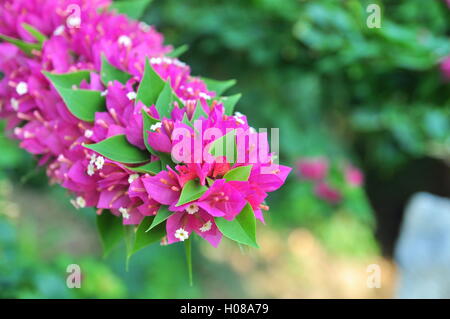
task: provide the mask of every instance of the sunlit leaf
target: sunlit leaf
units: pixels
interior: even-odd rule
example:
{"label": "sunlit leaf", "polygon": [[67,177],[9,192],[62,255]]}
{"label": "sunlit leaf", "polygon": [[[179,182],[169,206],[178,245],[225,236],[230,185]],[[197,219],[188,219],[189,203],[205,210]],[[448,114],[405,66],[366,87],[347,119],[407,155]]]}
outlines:
{"label": "sunlit leaf", "polygon": [[230,221],[220,217],[214,218],[217,226],[223,235],[239,243],[255,247],[258,247],[256,240],[256,226],[254,213],[251,205],[247,203],[243,210],[239,214],[234,220]]}
{"label": "sunlit leaf", "polygon": [[197,199],[201,197],[207,190],[208,188],[205,186],[200,184],[198,181],[194,180],[189,180],[184,186],[181,192],[181,194],[178,202],[175,206],[180,206],[187,203]]}
{"label": "sunlit leaf", "polygon": [[129,73],[123,71],[115,67],[108,62],[105,56],[102,53],[101,77],[102,83],[106,86],[107,86],[109,82],[118,81],[124,84],[132,77]]}
{"label": "sunlit leaf", "polygon": [[41,44],[35,43],[31,43],[27,42],[14,38],[4,35],[0,34],[0,39],[16,46],[25,53],[29,55],[31,55],[33,50],[41,50]]}
{"label": "sunlit leaf", "polygon": [[170,211],[169,211],[167,207],[165,206],[161,206],[158,211],[151,224],[147,230],[145,231],[147,232],[151,230],[157,226],[162,223],[169,217],[174,213]]}
{"label": "sunlit leaf", "polygon": [[229,171],[224,175],[224,179],[228,181],[248,181],[248,179],[250,175],[252,167],[252,165],[248,165],[250,166],[240,166],[233,169]]}
{"label": "sunlit leaf", "polygon": [[149,160],[149,154],[145,153],[135,146],[129,143],[125,135],[117,135],[106,139],[98,143],[94,144],[85,144],[84,147],[93,150],[103,156],[109,159],[117,162],[130,164],[141,163]]}
{"label": "sunlit leaf", "polygon": [[27,31],[41,44],[47,40],[47,36],[42,33],[38,30],[32,26],[26,23],[22,23],[22,27]]}

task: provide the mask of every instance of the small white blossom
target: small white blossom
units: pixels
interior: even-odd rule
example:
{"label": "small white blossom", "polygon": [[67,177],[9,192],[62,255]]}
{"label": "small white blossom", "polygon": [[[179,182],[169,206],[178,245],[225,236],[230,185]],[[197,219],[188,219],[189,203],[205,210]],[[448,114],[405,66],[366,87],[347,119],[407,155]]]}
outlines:
{"label": "small white blossom", "polygon": [[76,205],[80,208],[84,208],[86,206],[86,202],[84,198],[80,196],[78,196],[75,200]]}
{"label": "small white blossom", "polygon": [[25,139],[32,138],[35,136],[31,133],[27,131],[23,131],[23,136]]}
{"label": "small white blossom", "polygon": [[104,157],[102,156],[98,156],[96,160],[95,161],[95,165],[97,169],[98,170],[102,169],[104,165],[105,161]]}
{"label": "small white blossom", "polygon": [[139,25],[140,29],[145,32],[151,31],[149,30],[151,29],[149,25],[144,22],[140,22]]}
{"label": "small white blossom", "polygon": [[13,98],[11,98],[10,103],[11,103],[11,107],[12,107],[14,111],[18,111],[19,105],[19,101],[17,99]]}
{"label": "small white blossom", "polygon": [[243,125],[244,123],[245,125],[245,122],[242,118],[238,117],[235,116],[234,119],[235,117],[236,122]]}
{"label": "small white blossom", "polygon": [[133,174],[129,176],[128,181],[129,184],[133,183],[135,180],[139,178],[139,174]]}
{"label": "small white blossom", "polygon": [[128,209],[121,207],[120,206],[119,211],[122,215],[124,219],[129,219],[130,217],[129,212],[128,214]]}
{"label": "small white blossom", "polygon": [[211,99],[211,97],[207,94],[203,92],[200,92],[199,95],[199,97],[204,99],[207,100]]}
{"label": "small white blossom", "polygon": [[212,226],[212,224],[210,220],[208,220],[200,229],[201,232],[205,232],[210,230]]}
{"label": "small white blossom", "polygon": [[79,16],[73,15],[68,18],[67,21],[66,21],[69,28],[79,28],[81,24],[81,18]]}
{"label": "small white blossom", "polygon": [[101,92],[101,96],[104,97],[108,94],[108,90],[105,90]]}
{"label": "small white blossom", "polygon": [[151,124],[150,130],[155,131],[159,128],[163,127],[162,126],[162,123],[160,122],[158,122],[154,124],[152,126]]}
{"label": "small white blossom", "polygon": [[189,214],[194,214],[198,212],[199,208],[196,204],[191,204],[186,208],[186,212]]}
{"label": "small white blossom", "polygon": [[127,94],[127,98],[130,100],[135,100],[137,96],[136,92],[130,91],[132,92],[128,92]]}
{"label": "small white blossom", "polygon": [[93,163],[90,163],[87,168],[87,173],[89,176],[93,176],[95,172],[95,168]]}
{"label": "small white blossom", "polygon": [[22,81],[17,84],[16,89],[17,94],[22,95],[26,94],[27,92],[28,94],[28,84],[25,82]]}
{"label": "small white blossom", "polygon": [[86,129],[84,133],[84,136],[87,138],[91,138],[93,135],[93,131],[89,129]]}
{"label": "small white blossom", "polygon": [[61,25],[59,26],[54,30],[53,35],[57,36],[62,34],[65,30],[65,29],[64,25]]}
{"label": "small white blossom", "polygon": [[175,238],[180,239],[178,240],[183,241],[189,238],[189,234],[184,228],[180,228],[175,231]]}
{"label": "small white blossom", "polygon": [[162,59],[159,57],[154,57],[150,59],[150,63],[153,64],[160,64],[162,63]]}
{"label": "small white blossom", "polygon": [[125,35],[121,35],[118,40],[119,45],[122,45],[126,47],[130,47],[132,45],[132,41],[131,38]]}
{"label": "small white blossom", "polygon": [[97,156],[96,158],[96,154],[91,154],[90,159],[90,164],[94,164],[96,160]]}

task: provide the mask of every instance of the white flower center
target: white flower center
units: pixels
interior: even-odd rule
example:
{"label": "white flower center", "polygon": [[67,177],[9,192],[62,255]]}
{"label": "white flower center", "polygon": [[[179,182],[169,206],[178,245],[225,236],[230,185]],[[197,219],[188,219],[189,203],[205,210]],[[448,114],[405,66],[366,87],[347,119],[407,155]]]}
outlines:
{"label": "white flower center", "polygon": [[128,180],[129,184],[133,183],[135,180],[139,178],[139,174],[133,174],[129,176]]}
{"label": "white flower center", "polygon": [[151,31],[150,30],[150,26],[144,22],[140,22],[139,25],[140,29],[145,32]]}
{"label": "white flower center", "polygon": [[105,161],[104,157],[102,156],[98,156],[96,160],[95,161],[95,165],[97,170],[99,170],[103,168]]}
{"label": "white flower center", "polygon": [[89,129],[86,129],[84,133],[84,136],[87,138],[91,138],[93,135],[93,131]]}
{"label": "white flower center", "polygon": [[184,228],[180,228],[175,231],[175,238],[180,239],[178,240],[183,241],[189,238],[189,234]]}
{"label": "white flower center", "polygon": [[28,94],[28,86],[26,82],[25,82],[22,81],[17,84],[16,89],[17,94],[22,95],[26,94],[27,92]]}
{"label": "white flower center", "polygon": [[198,212],[199,208],[196,204],[192,204],[190,205],[186,208],[186,212],[189,214],[194,214]]}
{"label": "white flower center", "polygon": [[79,28],[81,24],[81,18],[78,16],[70,16],[67,20],[67,24],[69,28]]}
{"label": "white flower center", "polygon": [[87,173],[89,176],[93,176],[95,172],[95,168],[93,163],[90,163],[87,168]]}
{"label": "white flower center", "polygon": [[155,131],[159,128],[163,127],[162,126],[162,123],[160,122],[158,122],[154,124],[152,126],[151,124],[150,130]]}
{"label": "white flower center", "polygon": [[54,30],[53,35],[57,36],[62,34],[65,30],[65,29],[64,25],[61,25],[59,26]]}
{"label": "white flower center", "polygon": [[120,206],[119,211],[122,215],[124,219],[129,219],[130,217],[129,212],[128,214],[128,209],[121,207]]}
{"label": "white flower center", "polygon": [[75,203],[79,206],[77,207],[84,208],[86,206],[86,202],[84,198],[80,196],[78,196],[75,201],[77,202]]}
{"label": "white flower center", "polygon": [[135,100],[137,96],[136,92],[130,91],[132,92],[128,92],[127,94],[127,98],[130,100]]}
{"label": "white flower center", "polygon": [[83,208],[86,206],[86,202],[84,198],[80,196],[79,196],[74,200],[70,200],[71,203],[76,209]]}
{"label": "white flower center", "polygon": [[132,43],[132,42],[131,38],[125,35],[123,35],[119,37],[118,41],[119,45],[122,45],[126,47],[130,47]]}
{"label": "white flower center", "polygon": [[11,107],[12,107],[14,111],[18,111],[19,105],[19,101],[17,99],[13,98],[11,98],[10,103],[11,103]]}
{"label": "white flower center", "polygon": [[234,116],[236,117],[234,117],[237,123],[241,124],[245,124],[245,122],[242,118],[238,117]]}
{"label": "white flower center", "polygon": [[205,232],[210,230],[212,226],[212,224],[210,220],[208,220],[200,229],[201,232]]}
{"label": "white flower center", "polygon": [[211,99],[211,97],[207,94],[203,92],[200,92],[199,95],[199,97],[204,99],[207,100]]}

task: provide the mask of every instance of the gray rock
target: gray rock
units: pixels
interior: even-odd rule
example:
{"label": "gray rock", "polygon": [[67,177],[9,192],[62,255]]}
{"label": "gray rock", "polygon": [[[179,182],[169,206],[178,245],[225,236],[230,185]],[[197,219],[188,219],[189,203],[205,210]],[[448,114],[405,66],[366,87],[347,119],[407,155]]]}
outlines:
{"label": "gray rock", "polygon": [[396,294],[398,298],[450,298],[450,199],[440,197],[426,193],[418,193],[413,196],[407,206],[401,230],[400,236],[395,249],[395,259],[398,265],[399,275]]}

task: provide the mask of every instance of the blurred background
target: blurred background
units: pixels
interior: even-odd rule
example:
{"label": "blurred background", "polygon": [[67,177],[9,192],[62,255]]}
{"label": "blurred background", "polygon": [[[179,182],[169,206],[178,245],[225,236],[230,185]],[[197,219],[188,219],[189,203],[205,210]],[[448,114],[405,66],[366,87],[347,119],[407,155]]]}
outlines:
{"label": "blurred background", "polygon": [[[426,223],[432,219],[437,225],[450,225],[438,222],[450,214],[450,100],[449,89],[450,67],[446,66],[446,57],[450,55],[450,10],[445,0],[382,0],[246,0],[154,0],[142,18],[165,35],[166,41],[176,47],[187,43],[190,49],[180,58],[191,66],[193,74],[223,80],[234,78],[238,84],[228,92],[244,94],[236,110],[247,115],[252,126],[258,128],[280,128],[280,162],[294,168],[285,186],[268,198],[267,226],[258,225],[259,250],[243,250],[225,239],[217,250],[198,240],[194,246],[194,286],[189,287],[183,245],[151,246],[134,255],[126,272],[124,247],[115,250],[108,258],[103,258],[95,224],[95,212],[89,209],[74,210],[64,189],[49,185],[43,168],[36,168],[36,161],[4,136],[0,137],[0,298],[7,298],[279,298],[382,298],[405,297],[405,279],[424,271],[438,275],[419,288],[417,296],[450,297],[450,282],[444,290],[429,284],[450,275],[450,241],[447,227],[438,233]],[[66,288],[67,264],[80,264],[82,271],[82,289]],[[373,2],[381,6],[381,28],[368,28],[366,7]],[[369,265],[377,265],[381,271],[379,288],[368,288]],[[429,265],[414,268],[420,255],[433,262],[435,255],[446,256],[437,269]],[[421,244],[423,255],[408,254]],[[419,207],[418,200],[427,202],[428,211]],[[431,217],[409,212],[430,211]],[[419,191],[423,195],[416,201],[410,201]]]}

